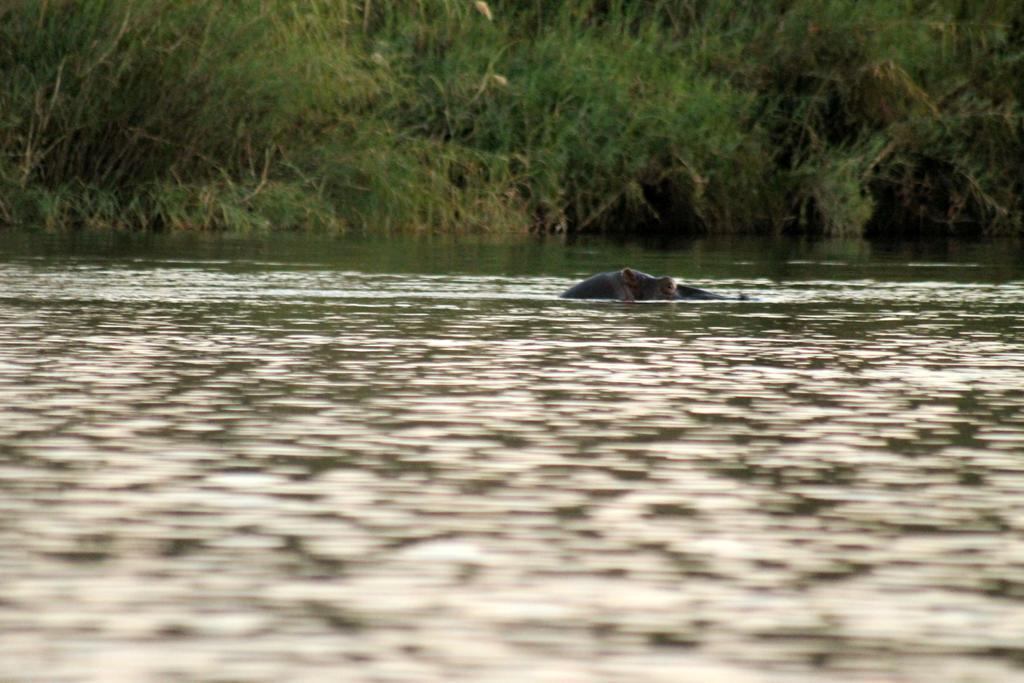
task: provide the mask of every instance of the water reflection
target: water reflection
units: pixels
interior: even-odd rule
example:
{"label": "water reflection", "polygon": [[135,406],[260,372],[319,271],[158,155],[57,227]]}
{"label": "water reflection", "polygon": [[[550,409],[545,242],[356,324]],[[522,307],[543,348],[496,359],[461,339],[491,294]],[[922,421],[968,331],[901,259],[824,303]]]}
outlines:
{"label": "water reflection", "polygon": [[762,301],[627,305],[557,301],[569,279],[551,276],[371,274],[357,270],[211,259],[104,263],[21,258],[0,264],[0,577],[0,673],[35,680],[325,680],[708,681],[1017,680],[1024,675],[1024,501],[1024,327],[1019,320],[1024,284],[923,280],[920,264],[905,278],[836,277],[836,262],[789,264],[806,277],[782,284],[736,275],[693,284],[761,296]]}

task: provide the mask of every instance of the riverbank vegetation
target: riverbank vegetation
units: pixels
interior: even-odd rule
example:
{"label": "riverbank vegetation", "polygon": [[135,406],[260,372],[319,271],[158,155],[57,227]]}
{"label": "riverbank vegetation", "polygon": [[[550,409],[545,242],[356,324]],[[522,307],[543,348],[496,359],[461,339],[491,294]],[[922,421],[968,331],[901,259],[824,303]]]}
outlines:
{"label": "riverbank vegetation", "polygon": [[662,233],[943,234],[1021,234],[1024,223],[1024,138],[1021,97],[1024,74],[1024,5],[1017,0],[832,0],[604,0],[511,2],[462,0],[238,0],[224,4],[169,0],[11,0],[0,12],[0,225],[246,230],[326,228]]}

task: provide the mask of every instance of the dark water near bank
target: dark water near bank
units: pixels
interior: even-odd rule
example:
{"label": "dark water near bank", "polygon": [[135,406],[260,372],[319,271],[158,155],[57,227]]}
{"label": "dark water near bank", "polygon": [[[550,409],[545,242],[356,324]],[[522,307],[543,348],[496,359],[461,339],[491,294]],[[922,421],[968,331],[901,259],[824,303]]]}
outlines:
{"label": "dark water near bank", "polygon": [[[0,681],[561,681],[1019,681],[1024,679],[1024,257],[1018,245],[935,244],[897,247],[859,243],[697,242],[664,251],[610,244],[491,243],[427,239],[399,241],[0,236]],[[617,304],[558,300],[554,295],[583,275],[626,265],[700,286],[761,297],[757,302]]]}

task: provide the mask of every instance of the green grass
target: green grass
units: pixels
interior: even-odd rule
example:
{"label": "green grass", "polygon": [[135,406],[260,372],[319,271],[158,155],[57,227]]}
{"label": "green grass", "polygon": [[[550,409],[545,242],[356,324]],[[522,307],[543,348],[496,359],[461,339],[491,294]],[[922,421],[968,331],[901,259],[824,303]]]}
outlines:
{"label": "green grass", "polygon": [[510,232],[527,230],[682,234],[735,232],[868,235],[1019,234],[1024,226],[1024,126],[1019,98],[1024,77],[1024,5],[1006,0],[966,3],[958,0],[582,1],[489,2],[490,19],[473,0],[237,0],[223,3],[171,0],[11,0],[0,10],[0,225],[172,230],[364,229]]}

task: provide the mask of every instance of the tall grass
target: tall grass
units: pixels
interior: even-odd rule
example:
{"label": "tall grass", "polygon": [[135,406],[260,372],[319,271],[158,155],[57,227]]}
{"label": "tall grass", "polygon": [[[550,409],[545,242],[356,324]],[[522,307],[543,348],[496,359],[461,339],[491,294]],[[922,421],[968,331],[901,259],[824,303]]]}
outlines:
{"label": "tall grass", "polygon": [[0,225],[99,226],[160,229],[390,229],[873,234],[1020,233],[1024,214],[1024,136],[1019,86],[1024,80],[1024,5],[1011,0],[904,2],[881,0],[705,0],[476,2],[472,0],[237,0],[227,3],[169,0],[10,0],[0,6],[0,207]]}

